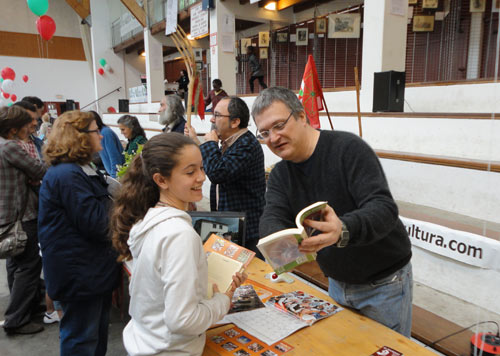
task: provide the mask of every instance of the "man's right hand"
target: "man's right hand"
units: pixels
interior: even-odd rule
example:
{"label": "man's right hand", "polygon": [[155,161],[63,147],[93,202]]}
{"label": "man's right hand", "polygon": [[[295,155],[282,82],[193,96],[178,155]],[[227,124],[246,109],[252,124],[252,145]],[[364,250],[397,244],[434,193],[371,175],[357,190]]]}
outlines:
{"label": "man's right hand", "polygon": [[201,144],[197,136],[197,134],[194,128],[193,127],[186,124],[184,130],[184,134],[189,137],[198,145],[200,145]]}

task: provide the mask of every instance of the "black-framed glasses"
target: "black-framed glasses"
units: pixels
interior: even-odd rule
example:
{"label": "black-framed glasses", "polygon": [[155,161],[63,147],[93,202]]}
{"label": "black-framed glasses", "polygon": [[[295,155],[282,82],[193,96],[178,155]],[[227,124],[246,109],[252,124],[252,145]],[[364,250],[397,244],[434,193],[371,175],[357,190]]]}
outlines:
{"label": "black-framed glasses", "polygon": [[215,119],[217,119],[221,117],[226,117],[231,118],[231,115],[227,115],[221,114],[217,112],[216,111],[213,115]]}
{"label": "black-framed glasses", "polygon": [[271,132],[279,132],[284,129],[286,125],[292,116],[294,112],[292,111],[289,115],[287,119],[274,125],[268,130],[256,131],[256,135],[257,139],[263,140],[267,140],[269,137]]}
{"label": "black-framed glasses", "polygon": [[80,131],[78,132],[87,133],[96,133],[100,134],[100,130],[99,129],[91,130],[86,129],[77,130]]}

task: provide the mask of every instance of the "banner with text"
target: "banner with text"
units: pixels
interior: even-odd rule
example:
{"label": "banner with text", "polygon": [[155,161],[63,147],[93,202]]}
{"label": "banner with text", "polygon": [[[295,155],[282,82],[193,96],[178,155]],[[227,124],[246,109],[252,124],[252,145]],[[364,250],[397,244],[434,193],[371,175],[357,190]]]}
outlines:
{"label": "banner with text", "polygon": [[443,226],[418,220],[407,218],[399,216],[405,226],[411,241],[413,245],[456,260],[474,266],[500,271],[500,242],[487,237],[463,231],[451,229]]}

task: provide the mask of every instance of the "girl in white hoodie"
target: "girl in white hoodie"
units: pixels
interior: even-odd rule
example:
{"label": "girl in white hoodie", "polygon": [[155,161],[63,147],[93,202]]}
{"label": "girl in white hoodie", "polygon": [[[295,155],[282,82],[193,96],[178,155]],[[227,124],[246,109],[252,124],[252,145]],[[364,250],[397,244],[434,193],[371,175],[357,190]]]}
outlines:
{"label": "girl in white hoodie", "polygon": [[123,180],[120,195],[116,200],[111,219],[111,225],[114,246],[119,251],[121,260],[133,259],[132,275],[129,288],[131,297],[129,311],[131,319],[123,331],[124,345],[129,355],[201,355],[205,344],[205,331],[228,312],[233,292],[247,277],[239,273],[234,276],[231,290],[226,293],[220,293],[214,284],[214,296],[208,300],[206,294],[208,280],[206,255],[199,236],[192,227],[190,216],[186,212],[188,204],[202,200],[202,185],[205,179],[200,150],[191,139],[178,133],[164,133],[154,137],[146,143],[141,154],[135,157]]}

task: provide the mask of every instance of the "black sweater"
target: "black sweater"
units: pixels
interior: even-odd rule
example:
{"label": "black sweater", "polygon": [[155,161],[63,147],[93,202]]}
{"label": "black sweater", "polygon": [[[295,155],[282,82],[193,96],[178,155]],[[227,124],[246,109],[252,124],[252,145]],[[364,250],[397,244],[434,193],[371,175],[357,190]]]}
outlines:
{"label": "black sweater", "polygon": [[266,206],[260,221],[260,236],[264,237],[281,229],[294,227],[295,216],[301,209],[317,201],[327,201],[347,227],[350,233],[350,241],[344,249],[330,246],[319,251],[317,260],[324,274],[338,281],[355,284],[369,283],[388,276],[408,263],[411,257],[411,244],[405,228],[398,216],[398,209],[392,197],[381,165],[372,149],[360,138],[347,132],[331,131],[321,131],[319,141],[311,157],[305,161],[297,164],[289,161],[280,161],[270,174],[266,196]]}

